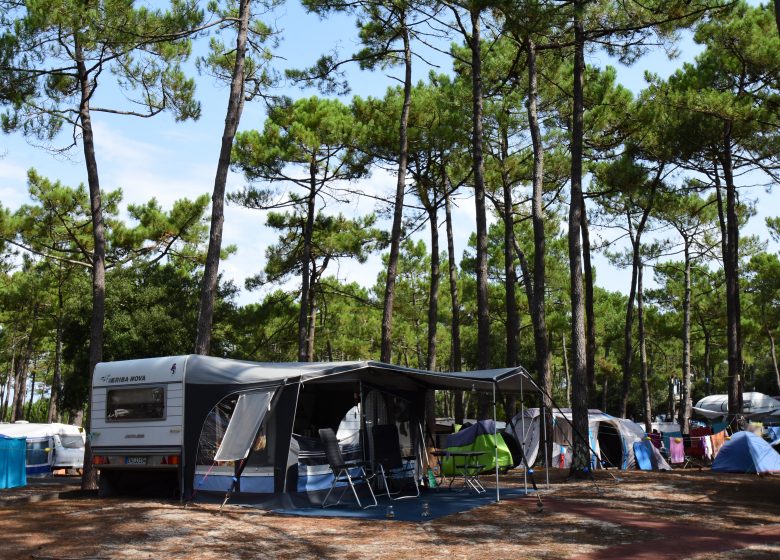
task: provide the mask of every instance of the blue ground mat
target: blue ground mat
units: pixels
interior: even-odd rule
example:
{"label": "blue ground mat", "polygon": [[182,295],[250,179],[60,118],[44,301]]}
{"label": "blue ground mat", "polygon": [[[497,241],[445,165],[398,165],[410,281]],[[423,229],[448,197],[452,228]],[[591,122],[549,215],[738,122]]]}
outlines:
{"label": "blue ground mat", "polygon": [[[477,495],[473,493],[443,489],[424,491],[419,497],[390,501],[386,498],[380,498],[378,506],[362,510],[351,500],[347,497],[345,502],[337,506],[325,508],[319,507],[299,507],[272,509],[273,513],[284,515],[318,517],[339,517],[365,519],[387,519],[389,505],[393,508],[393,520],[423,522],[456,513],[468,511],[475,508],[496,502],[495,489],[488,488],[486,493]],[[500,500],[519,498],[527,495],[523,488],[513,488],[500,490]],[[423,516],[423,507],[427,503],[430,516]]]}

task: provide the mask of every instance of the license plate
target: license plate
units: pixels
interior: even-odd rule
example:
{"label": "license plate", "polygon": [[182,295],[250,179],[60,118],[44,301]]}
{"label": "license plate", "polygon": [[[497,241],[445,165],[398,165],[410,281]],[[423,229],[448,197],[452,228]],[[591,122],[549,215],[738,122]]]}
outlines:
{"label": "license plate", "polygon": [[126,464],[139,465],[146,465],[147,463],[147,457],[143,456],[130,456],[126,457]]}

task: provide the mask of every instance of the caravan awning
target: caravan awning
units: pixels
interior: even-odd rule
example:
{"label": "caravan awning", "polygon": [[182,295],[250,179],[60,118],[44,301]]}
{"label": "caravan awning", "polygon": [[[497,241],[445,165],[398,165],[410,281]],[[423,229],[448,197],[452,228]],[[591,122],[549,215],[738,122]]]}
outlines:
{"label": "caravan awning", "polygon": [[226,359],[196,355],[186,356],[186,384],[213,385],[227,384],[234,385],[246,384],[276,386],[292,383],[339,382],[351,379],[358,381],[368,381],[379,374],[386,373],[402,375],[414,383],[434,389],[455,389],[489,391],[496,385],[505,392],[537,391],[537,386],[525,369],[521,367],[464,372],[434,372],[371,361],[337,362],[319,362],[263,363]]}

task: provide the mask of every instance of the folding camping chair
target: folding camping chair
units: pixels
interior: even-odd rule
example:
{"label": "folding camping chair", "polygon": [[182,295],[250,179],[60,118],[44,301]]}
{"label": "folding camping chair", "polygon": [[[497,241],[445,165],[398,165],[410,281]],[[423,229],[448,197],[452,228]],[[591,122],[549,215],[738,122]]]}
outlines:
{"label": "folding camping chair", "polygon": [[[334,477],[331,487],[322,503],[322,508],[339,505],[347,489],[351,489],[358,506],[362,509],[377,506],[377,501],[370,483],[370,478],[366,473],[362,462],[346,462],[343,457],[335,434],[331,428],[319,429],[320,438],[324,444],[326,457]],[[373,502],[363,507],[354,483],[365,482]],[[327,505],[328,498],[339,483],[346,483],[338,499],[335,503]]]}
{"label": "folding camping chair", "polygon": [[[379,495],[386,495],[392,500],[420,497],[420,490],[416,478],[416,456],[402,457],[400,446],[398,428],[394,425],[375,425],[372,429],[372,438],[373,462],[376,474],[381,476],[385,492]],[[397,491],[391,493],[390,480],[403,480],[411,478],[416,494],[399,495],[404,488],[400,487]]]}

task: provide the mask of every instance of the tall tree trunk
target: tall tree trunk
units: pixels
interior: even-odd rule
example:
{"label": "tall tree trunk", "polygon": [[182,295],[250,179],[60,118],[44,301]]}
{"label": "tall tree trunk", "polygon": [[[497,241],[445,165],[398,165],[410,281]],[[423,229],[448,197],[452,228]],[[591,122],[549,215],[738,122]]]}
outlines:
{"label": "tall tree trunk", "polygon": [[607,375],[604,375],[602,390],[602,397],[601,410],[606,413],[607,411],[608,383],[609,379]]}
{"label": "tall tree trunk", "polygon": [[649,378],[644,315],[643,276],[643,264],[640,263],[638,272],[637,293],[638,336],[640,356],[640,372],[642,391],[644,423],[646,432],[650,433],[652,429],[652,414],[648,376]]}
{"label": "tall tree trunk", "polygon": [[2,414],[0,414],[0,422],[5,422],[8,415],[9,398],[10,398],[11,389],[13,385],[16,363],[16,356],[17,350],[16,343],[11,335],[12,345],[12,354],[10,366],[6,383],[6,388],[3,396],[2,409]]}
{"label": "tall tree trunk", "polygon": [[780,390],[780,370],[778,367],[778,363],[776,351],[776,345],[774,336],[768,325],[765,327],[770,344],[770,350],[775,378],[775,381],[779,392]]}
{"label": "tall tree trunk", "polygon": [[[718,164],[717,159],[713,163],[716,200],[716,205],[718,213],[718,222],[721,234],[721,242],[722,258],[724,262],[724,275],[728,275],[726,262],[728,259],[729,250],[728,237],[728,229],[726,223],[726,212],[722,195],[720,176],[718,172]],[[716,368],[712,363],[710,379],[712,384],[712,390],[717,391],[715,379]],[[728,293],[727,295],[727,339],[728,337],[728,324],[729,306]],[[728,352],[728,343],[727,345],[727,354]],[[707,357],[710,357],[708,352]]]}
{"label": "tall tree trunk", "polygon": [[23,364],[23,360],[19,360],[16,364],[16,370],[14,373],[14,399],[11,405],[11,422],[15,422],[23,419],[24,400],[27,393],[27,372],[26,372]]}
{"label": "tall tree trunk", "polygon": [[403,205],[406,183],[408,156],[408,121],[411,103],[412,77],[412,62],[409,30],[406,26],[406,19],[402,16],[401,25],[401,34],[403,42],[405,70],[404,83],[404,99],[401,114],[399,129],[399,152],[398,167],[390,250],[387,270],[382,323],[380,360],[387,363],[391,362],[393,309],[395,294],[395,287],[400,249],[401,232],[403,213]]}
{"label": "tall tree trunk", "polygon": [[437,348],[436,339],[438,320],[438,311],[440,280],[441,276],[440,267],[439,240],[438,225],[437,202],[434,197],[433,203],[429,205],[427,210],[429,215],[431,239],[431,248],[430,252],[431,260],[429,295],[427,337],[427,348],[426,369],[433,372],[436,368],[436,352]]}
{"label": "tall tree trunk", "polygon": [[334,361],[332,344],[331,343],[330,337],[328,337],[326,341],[326,349],[329,363]]}
{"label": "tall tree trunk", "polygon": [[[460,332],[460,310],[456,258],[454,248],[454,240],[450,198],[451,193],[448,188],[445,192],[445,216],[448,258],[448,273],[451,301],[451,365],[452,371],[459,372],[462,368]],[[456,422],[462,423],[464,417],[463,394],[462,390],[456,390],[454,397],[454,416]]]}
{"label": "tall tree trunk", "polygon": [[62,375],[61,371],[62,355],[62,320],[59,316],[57,320],[55,339],[55,352],[54,375],[51,388],[50,399],[47,414],[47,423],[59,422],[61,416],[58,404],[62,390]]}
{"label": "tall tree trunk", "polygon": [[488,369],[490,365],[490,329],[488,298],[487,235],[487,228],[483,148],[483,82],[481,72],[481,50],[480,9],[475,3],[471,10],[472,33],[470,38],[472,87],[472,167],[474,182],[476,214],[476,254],[477,310],[477,369]]}
{"label": "tall tree trunk", "polygon": [[[533,327],[538,381],[543,392],[542,404],[548,412],[545,416],[547,434],[552,434],[552,381],[551,360],[546,322],[545,292],[546,284],[546,244],[545,221],[543,204],[544,182],[544,147],[542,142],[538,111],[538,78],[536,62],[536,46],[533,40],[528,40],[526,46],[528,58],[529,92],[527,110],[533,150],[532,221],[534,236],[534,255],[533,302],[529,302],[532,308],[531,313]],[[544,465],[549,465],[553,443],[552,438],[548,438]]]}
{"label": "tall tree trunk", "polygon": [[309,287],[307,297],[307,306],[309,313],[307,324],[306,345],[305,361],[312,362],[315,358],[315,337],[316,329],[317,307],[316,291],[317,276],[314,270],[314,265],[312,262],[312,270],[309,282]]}
{"label": "tall tree trunk", "polygon": [[573,5],[574,9],[574,59],[573,82],[573,120],[571,146],[571,180],[570,209],[568,221],[568,245],[570,272],[572,361],[572,424],[574,432],[573,455],[571,470],[575,476],[581,476],[589,470],[590,458],[588,435],[588,391],[586,365],[586,355],[581,233],[583,195],[582,190],[584,118],[584,80],[585,66],[584,57],[585,37],[583,20],[584,0],[576,0]]}
{"label": "tall tree trunk", "polygon": [[595,409],[597,396],[595,369],[596,335],[594,300],[594,285],[593,270],[591,260],[591,249],[589,231],[589,222],[587,216],[587,210],[583,195],[581,224],[582,232],[585,299],[586,329],[586,364],[587,380],[591,404]]}
{"label": "tall tree trunk", "polygon": [[[433,201],[428,205],[427,210],[430,224],[431,244],[430,254],[431,262],[430,274],[431,274],[428,298],[427,336],[426,370],[433,372],[436,368],[436,338],[438,318],[438,304],[440,280],[440,264],[437,209],[437,200],[434,192]],[[436,422],[436,390],[428,389],[425,394],[425,416],[428,433],[434,434]]]}
{"label": "tall tree trunk", "polygon": [[2,405],[0,408],[0,421],[5,423],[7,417],[8,407],[8,400],[9,396],[13,383],[13,373],[12,375],[13,364],[11,370],[8,375],[3,385],[2,401]]}
{"label": "tall tree trunk", "polygon": [[[423,369],[425,364],[425,360],[423,356],[421,341],[421,331],[419,315],[415,314],[413,321],[413,329],[415,341],[416,369]],[[411,292],[411,303],[412,309],[418,309],[417,302],[418,304],[416,286]]]}
{"label": "tall tree trunk", "polygon": [[572,404],[571,378],[569,364],[567,344],[566,339],[565,332],[561,334],[562,347],[564,374],[566,385],[566,397],[567,407],[571,408]]}
{"label": "tall tree trunk", "polygon": [[740,377],[742,370],[739,279],[739,245],[738,241],[739,229],[737,213],[736,190],[733,177],[731,146],[731,123],[727,122],[724,127],[724,149],[721,162],[726,190],[726,253],[724,253],[724,269],[726,280],[727,334],[728,366],[728,411],[732,421],[742,412],[742,395]]}
{"label": "tall tree trunk", "polygon": [[26,397],[26,388],[30,365],[34,348],[34,331],[36,326],[39,306],[35,302],[33,312],[33,318],[28,337],[24,355],[17,363],[17,372],[15,378],[15,387],[12,421],[24,420],[24,401]]}
{"label": "tall tree trunk", "polygon": [[706,382],[707,394],[714,392],[715,387],[714,384],[714,371],[711,364],[711,335],[705,324],[703,319],[700,318],[699,322],[704,338],[704,353],[703,357]]}
{"label": "tall tree trunk", "polygon": [[679,422],[682,434],[689,435],[689,427],[692,410],[691,391],[692,387],[691,378],[691,268],[690,245],[687,235],[684,239],[684,286],[683,309],[683,374],[682,387],[683,391]]}
{"label": "tall tree trunk", "polygon": [[62,355],[62,333],[63,311],[63,298],[62,281],[58,286],[58,308],[56,320],[54,374],[52,382],[49,406],[47,416],[47,423],[59,422],[60,418],[58,403],[61,394],[62,386],[62,375],[61,371]]}
{"label": "tall tree trunk", "polygon": [[513,236],[514,247],[519,265],[521,270],[521,276],[523,280],[524,289],[528,303],[529,309],[533,309],[535,300],[534,293],[534,281],[535,275],[532,275],[529,262],[516,237]]}
{"label": "tall tree trunk", "polygon": [[774,0],[774,10],[776,23],[776,27],[778,31],[779,36],[780,34],[780,0]]}
{"label": "tall tree trunk", "polygon": [[316,156],[312,154],[310,162],[310,188],[306,202],[306,219],[304,227],[303,251],[301,258],[301,269],[302,273],[301,284],[301,294],[298,327],[298,360],[302,362],[311,361],[310,347],[313,346],[313,339],[310,340],[310,323],[309,319],[312,311],[310,292],[312,288],[310,280],[313,276],[311,272],[312,262],[312,244],[315,215],[315,207],[317,188],[317,165]]}
{"label": "tall tree trunk", "polygon": [[624,345],[623,374],[621,400],[621,417],[627,417],[631,372],[633,361],[633,343],[632,339],[634,311],[634,302],[636,297],[639,268],[641,265],[640,261],[641,241],[653,205],[656,192],[665,166],[661,165],[658,169],[655,177],[650,186],[649,200],[643,210],[642,215],[634,233],[632,228],[631,209],[627,210],[627,219],[629,235],[632,245],[632,276],[628,302],[626,310],[626,320],[624,328]]}
{"label": "tall tree trunk", "polygon": [[[95,367],[103,358],[103,335],[105,315],[105,265],[106,243],[98,168],[96,159],[89,101],[92,94],[92,88],[81,48],[77,41],[76,46],[77,72],[81,90],[81,97],[79,114],[90,197],[90,207],[94,248],[92,260],[92,312],[90,328],[89,373],[88,381],[89,391],[85,427],[86,434],[90,434],[91,424],[92,380]],[[90,442],[87,437],[84,460],[84,466],[81,486],[84,491],[97,488],[97,471],[92,465],[92,455]]]}
{"label": "tall tree trunk", "polygon": [[26,419],[31,420],[32,405],[33,403],[35,386],[36,374],[35,368],[33,368],[32,373],[31,381],[30,394],[28,403],[27,412],[25,416]]}
{"label": "tall tree trunk", "polygon": [[209,243],[201,289],[201,294],[194,353],[206,356],[210,351],[214,310],[217,287],[224,219],[224,200],[227,177],[230,165],[233,141],[240,121],[244,103],[245,63],[251,0],[239,0],[239,15],[235,54],[236,58],[231,78],[230,90],[212,197],[212,207]]}
{"label": "tall tree trunk", "polygon": [[509,157],[508,150],[508,134],[506,128],[502,126],[500,133],[502,167],[501,173],[503,197],[504,247],[505,287],[506,339],[506,346],[505,367],[513,367],[517,365],[519,347],[518,343],[519,329],[519,315],[517,307],[516,294],[517,277],[515,270],[514,245],[515,240],[513,227],[514,223],[513,201],[511,184],[507,169],[503,164],[508,162]]}
{"label": "tall tree trunk", "polygon": [[638,267],[638,252],[635,246],[633,251],[632,274],[626,311],[624,330],[624,347],[621,397],[620,406],[620,416],[627,419],[628,405],[630,390],[631,377],[633,362],[633,337],[634,305],[636,295],[636,291]]}
{"label": "tall tree trunk", "polygon": [[723,259],[725,259],[729,251],[728,246],[728,233],[726,223],[726,217],[724,207],[720,178],[717,161],[713,162],[713,170],[716,198],[716,204],[718,215],[718,223],[721,235],[721,247]]}

